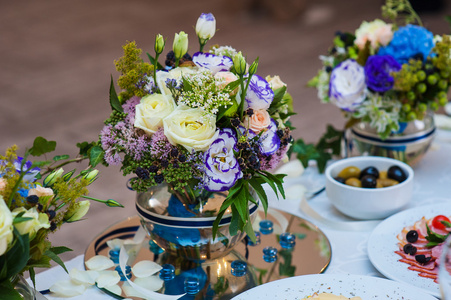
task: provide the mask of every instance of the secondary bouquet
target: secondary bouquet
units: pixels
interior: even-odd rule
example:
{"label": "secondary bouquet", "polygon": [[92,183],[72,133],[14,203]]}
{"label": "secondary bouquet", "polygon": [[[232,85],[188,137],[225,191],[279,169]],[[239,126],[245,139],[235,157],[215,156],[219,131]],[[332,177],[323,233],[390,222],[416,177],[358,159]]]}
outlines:
{"label": "secondary bouquet", "polygon": [[[79,143],[80,153],[77,157],[72,159],[67,155],[59,155],[49,159],[46,154],[55,150],[56,142],[37,137],[32,148],[26,150],[23,157],[17,156],[18,146],[8,148],[5,155],[0,155],[0,288],[2,299],[22,299],[18,291],[14,288],[22,274],[28,270],[33,283],[35,276],[34,268],[48,268],[51,260],[59,264],[65,269],[64,264],[58,255],[72,249],[62,246],[54,247],[48,239],[48,235],[58,230],[63,224],[77,221],[84,217],[90,206],[90,200],[102,202],[110,206],[122,206],[114,200],[101,200],[89,197],[87,187],[98,177],[98,170],[92,168],[99,162],[95,144]],[[75,169],[65,173],[61,167],[73,162],[78,162],[88,158],[91,165],[77,174]],[[28,160],[29,156],[39,157],[43,155],[45,159],[33,161]]]}
{"label": "secondary bouquet", "polygon": [[422,25],[421,21],[407,0],[388,0],[382,8],[383,16],[391,19],[394,23],[387,23],[378,19],[369,22],[363,21],[361,25],[355,32],[349,33],[337,32],[333,44],[326,55],[320,56],[323,66],[316,77],[310,81],[309,85],[318,88],[318,97],[324,102],[330,102],[339,107],[349,121],[349,126],[358,121],[368,122],[383,139],[400,130],[399,123],[423,119],[428,111],[434,111],[448,102],[447,94],[451,80],[451,39],[448,35],[436,36]]}
{"label": "secondary bouquet", "polygon": [[139,192],[164,182],[169,186],[169,191],[176,196],[186,207],[199,204],[215,192],[228,191],[228,195],[218,213],[218,222],[228,207],[232,209],[232,223],[238,224],[233,233],[240,231],[253,232],[249,219],[248,201],[257,203],[258,199],[254,198],[251,189],[255,191],[265,210],[267,206],[267,197],[262,185],[268,183],[276,193],[283,193],[282,181],[283,175],[274,175],[269,172],[285,157],[292,141],[288,119],[292,113],[290,96],[286,91],[286,86],[278,76],[263,78],[257,74],[258,58],[249,65],[242,53],[229,46],[214,46],[208,51],[203,51],[206,44],[216,32],[216,20],[212,14],[201,14],[196,25],[196,33],[201,48],[191,56],[188,52],[188,36],[184,31],[175,34],[172,50],[167,53],[164,67],[157,61],[165,48],[165,40],[159,33],[155,40],[155,57],[147,52],[148,63],[140,57],[142,50],[138,48],[135,42],[130,42],[123,46],[124,56],[114,62],[120,75],[117,83],[121,91],[118,95],[111,79],[110,100],[112,112],[100,134],[100,142],[104,152],[104,162],[108,165],[120,165],[124,175],[136,174],[130,181],[131,188]]}

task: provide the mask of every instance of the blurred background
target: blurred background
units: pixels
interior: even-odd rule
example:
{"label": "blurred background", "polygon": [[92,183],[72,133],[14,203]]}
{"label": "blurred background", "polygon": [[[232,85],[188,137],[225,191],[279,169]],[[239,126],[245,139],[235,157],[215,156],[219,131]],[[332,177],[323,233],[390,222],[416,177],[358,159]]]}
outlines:
{"label": "blurred background", "polygon": [[[189,54],[199,50],[194,27],[201,12],[212,12],[216,17],[218,32],[207,45],[229,45],[243,52],[249,61],[260,58],[258,75],[279,75],[293,97],[296,114],[291,120],[296,129],[293,133],[294,138],[302,138],[307,142],[316,142],[325,130],[327,123],[341,129],[345,122],[336,106],[322,104],[316,96],[316,90],[305,86],[321,66],[318,55],[326,54],[337,30],[354,32],[364,20],[370,21],[381,16],[380,7],[384,1],[374,0],[182,0],[161,1],[141,0],[76,0],[9,1],[0,0],[0,150],[2,154],[11,144],[16,144],[23,150],[31,145],[37,135],[57,142],[57,154],[77,154],[76,142],[96,140],[110,111],[108,95],[111,74],[117,79],[113,61],[122,55],[122,45],[129,41],[135,41],[140,48],[152,54],[155,35],[160,32],[167,40],[166,52],[171,49],[174,33],[184,30],[190,37]],[[117,167],[100,167],[101,176],[90,188],[90,196],[104,199],[113,198],[124,204],[125,208],[109,208],[94,202],[85,220],[65,226],[50,237],[55,246],[65,245],[75,250],[62,256],[66,260],[83,253],[90,242],[109,225],[135,214],[134,199],[136,194],[126,189],[126,180]],[[446,1],[434,0],[413,0],[426,27],[436,34],[451,33],[450,27],[444,17],[451,14],[451,8]]]}

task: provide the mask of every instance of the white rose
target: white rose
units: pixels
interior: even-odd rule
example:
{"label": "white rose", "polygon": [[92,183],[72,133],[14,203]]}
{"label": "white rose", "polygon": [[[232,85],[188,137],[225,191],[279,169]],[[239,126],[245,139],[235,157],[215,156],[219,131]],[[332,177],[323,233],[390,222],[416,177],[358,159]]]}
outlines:
{"label": "white rose", "polygon": [[162,120],[170,114],[174,110],[176,106],[172,96],[168,95],[156,94],[152,94],[146,96],[142,98],[140,104],[136,105],[136,110],[134,126],[143,130],[150,135],[154,134],[157,130],[163,126]]}
{"label": "white rose", "polygon": [[14,225],[21,235],[29,233],[31,240],[37,231],[42,228],[49,228],[50,226],[48,215],[44,213],[39,213],[35,207],[33,207],[28,210],[27,211],[24,207],[20,207],[13,210],[12,213],[13,217],[14,217],[23,212],[25,213],[21,217],[27,218],[31,218],[31,220],[26,221],[18,223]]}
{"label": "white rose", "polygon": [[266,80],[269,84],[273,90],[276,90],[283,87],[284,86],[286,86],[286,83],[283,82],[278,75],[272,77],[268,75],[266,78]]}
{"label": "white rose", "polygon": [[172,95],[171,91],[167,88],[166,83],[167,80],[175,79],[177,82],[177,86],[178,84],[179,86],[182,81],[182,76],[188,74],[192,74],[196,73],[198,68],[196,67],[178,67],[173,69],[168,72],[164,71],[158,71],[156,74],[157,81],[157,85],[163,95]]}
{"label": "white rose", "polygon": [[163,120],[164,128],[164,132],[169,141],[173,145],[181,145],[189,151],[195,150],[196,151],[201,151],[206,150],[217,137],[219,133],[216,129],[216,119],[214,115],[205,113],[204,111],[198,108],[190,108],[186,106],[179,106],[172,113]]}
{"label": "white rose", "polygon": [[11,213],[2,196],[0,194],[0,255],[3,255],[6,251],[13,238],[13,217]]}

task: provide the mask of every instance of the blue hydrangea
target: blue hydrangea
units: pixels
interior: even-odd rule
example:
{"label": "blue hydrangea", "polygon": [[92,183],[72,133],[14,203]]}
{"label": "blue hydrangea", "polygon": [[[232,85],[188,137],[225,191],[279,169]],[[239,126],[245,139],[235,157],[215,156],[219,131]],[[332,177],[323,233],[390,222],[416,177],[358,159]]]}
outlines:
{"label": "blue hydrangea", "polygon": [[430,55],[434,45],[432,32],[429,31],[423,27],[409,24],[403,27],[400,27],[394,34],[392,41],[387,46],[379,48],[378,55],[389,55],[393,57],[401,64],[407,63],[409,59],[420,54],[424,61]]}

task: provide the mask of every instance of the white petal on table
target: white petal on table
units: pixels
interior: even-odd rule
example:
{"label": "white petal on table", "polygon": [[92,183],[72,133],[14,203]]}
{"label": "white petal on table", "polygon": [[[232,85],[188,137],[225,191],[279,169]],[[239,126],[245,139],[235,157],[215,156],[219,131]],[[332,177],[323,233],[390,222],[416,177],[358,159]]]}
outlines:
{"label": "white petal on table", "polygon": [[304,171],[304,168],[302,164],[299,159],[294,159],[285,164],[284,164],[277,169],[275,173],[278,174],[286,174],[288,178],[289,177],[298,177],[302,175]]}
{"label": "white petal on table", "polygon": [[162,267],[156,263],[152,261],[147,260],[143,260],[135,264],[132,268],[132,272],[134,276],[140,278],[144,277],[148,277],[158,272],[162,269]]}
{"label": "white petal on table", "polygon": [[158,291],[163,285],[164,281],[161,279],[156,275],[147,277],[140,278],[136,278],[134,282],[136,284],[142,287],[151,291]]}
{"label": "white petal on table", "polygon": [[285,192],[286,198],[287,199],[293,200],[302,199],[307,190],[305,186],[301,184],[295,184],[288,187]]}
{"label": "white petal on table", "polygon": [[120,250],[120,249],[124,242],[124,240],[116,238],[115,239],[109,240],[106,242],[109,248],[113,249],[114,250]]}
{"label": "white petal on table", "polygon": [[99,288],[102,288],[110,286],[117,284],[120,280],[121,278],[117,271],[101,271],[100,270],[99,275],[96,281]]}
{"label": "white petal on table", "polygon": [[69,275],[72,281],[79,284],[94,285],[99,274],[97,271],[87,270],[89,271],[83,271],[77,269],[77,268],[73,268],[69,271]]}
{"label": "white petal on table", "polygon": [[81,295],[85,292],[86,288],[86,286],[82,284],[77,284],[70,280],[62,280],[64,281],[59,281],[54,283],[49,289],[52,293],[55,293],[55,295],[65,297],[72,297],[76,296]]}
{"label": "white petal on table", "polygon": [[89,259],[85,264],[87,268],[91,270],[100,271],[108,269],[114,266],[114,262],[112,260],[105,256],[101,255],[96,255]]}
{"label": "white petal on table", "polygon": [[142,298],[146,299],[146,297],[142,294],[134,289],[128,282],[125,282],[122,286],[122,288],[124,292],[127,297],[135,297]]}
{"label": "white petal on table", "polygon": [[122,290],[120,286],[116,284],[114,285],[105,287],[105,289],[117,295],[121,295],[122,294]]}

